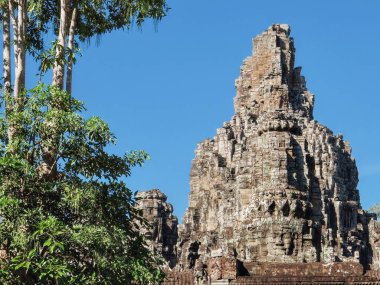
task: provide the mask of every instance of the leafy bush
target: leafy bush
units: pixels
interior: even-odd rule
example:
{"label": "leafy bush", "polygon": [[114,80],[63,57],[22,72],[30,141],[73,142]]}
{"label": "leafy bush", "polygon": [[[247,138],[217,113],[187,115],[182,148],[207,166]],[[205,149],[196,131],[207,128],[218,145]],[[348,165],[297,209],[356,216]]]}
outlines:
{"label": "leafy bush", "polygon": [[[116,142],[115,136],[111,133],[107,124],[98,117],[84,118],[79,114],[84,110],[83,104],[58,88],[51,86],[40,85],[23,95],[24,108],[17,112],[12,112],[9,117],[0,119],[0,238],[1,248],[0,261],[0,284],[129,284],[133,282],[144,283],[155,282],[162,279],[162,273],[158,268],[160,261],[151,254],[138,230],[136,222],[142,219],[134,207],[133,195],[124,182],[124,178],[130,176],[132,166],[141,166],[148,156],[144,151],[131,152],[121,156],[108,153],[106,147]],[[43,167],[47,155],[54,160],[54,168],[47,173]],[[12,128],[18,130],[9,144],[7,133]]]}

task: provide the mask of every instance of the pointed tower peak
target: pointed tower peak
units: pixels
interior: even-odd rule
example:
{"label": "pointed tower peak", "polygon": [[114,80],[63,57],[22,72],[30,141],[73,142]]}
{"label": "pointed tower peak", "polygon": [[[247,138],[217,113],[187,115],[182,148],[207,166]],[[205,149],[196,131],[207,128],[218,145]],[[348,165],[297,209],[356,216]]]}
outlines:
{"label": "pointed tower peak", "polygon": [[288,36],[290,35],[291,29],[289,25],[287,24],[273,24],[272,26],[268,27],[267,31],[269,31],[271,30],[279,34],[284,34]]}
{"label": "pointed tower peak", "polygon": [[294,69],[295,55],[295,51],[293,39],[290,35],[291,30],[288,24],[274,24],[253,40],[253,55],[245,60],[242,67],[240,76],[236,82],[237,94],[235,98],[235,109],[237,113],[246,112],[254,113],[257,116],[264,113],[281,111],[301,113],[304,116],[312,117],[313,97],[307,90],[304,78],[301,76],[299,68]]}

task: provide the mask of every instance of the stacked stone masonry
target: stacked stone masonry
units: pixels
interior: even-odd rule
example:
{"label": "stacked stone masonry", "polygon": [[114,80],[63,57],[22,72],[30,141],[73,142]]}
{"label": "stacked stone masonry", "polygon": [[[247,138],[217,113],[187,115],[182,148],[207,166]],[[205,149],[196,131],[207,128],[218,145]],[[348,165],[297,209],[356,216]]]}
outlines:
{"label": "stacked stone masonry", "polygon": [[[375,215],[366,213],[361,207],[358,189],[358,172],[349,143],[313,119],[314,95],[307,90],[305,78],[301,74],[301,68],[295,66],[295,49],[288,25],[275,24],[253,40],[253,55],[243,62],[239,78],[235,82],[237,95],[234,100],[235,115],[218,130],[214,138],[205,140],[199,144],[191,167],[189,205],[179,226],[175,269],[179,272],[192,272],[195,281],[199,284],[219,280],[234,280],[235,284],[269,284],[266,278],[278,278],[270,284],[283,280],[286,284],[293,284],[294,278],[304,278],[301,273],[295,277],[293,265],[306,266],[308,272],[314,276],[316,284],[344,284],[350,277],[352,282],[373,282],[359,284],[376,284],[379,279],[374,272],[380,266],[380,231],[377,227]],[[330,271],[338,264],[348,264],[355,269],[348,277],[333,272],[324,279],[317,276],[320,270],[316,264],[326,266]],[[277,277],[273,275],[276,270],[265,271],[263,263],[283,271]],[[244,276],[255,276],[256,283]],[[267,272],[261,277],[260,272]]]}
{"label": "stacked stone masonry", "polygon": [[176,247],[178,236],[177,228],[178,222],[177,217],[173,215],[173,206],[167,202],[167,196],[157,189],[153,189],[148,191],[138,192],[136,196],[137,206],[138,209],[142,210],[143,216],[149,224],[146,226],[141,225],[141,230],[147,239],[149,245],[152,250],[163,257],[167,263],[167,267],[171,268],[175,266],[177,258]]}

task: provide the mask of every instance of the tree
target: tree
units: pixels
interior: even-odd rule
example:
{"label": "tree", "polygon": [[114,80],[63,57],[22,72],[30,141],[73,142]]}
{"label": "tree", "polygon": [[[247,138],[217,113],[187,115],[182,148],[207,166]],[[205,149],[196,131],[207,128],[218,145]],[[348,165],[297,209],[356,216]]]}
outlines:
{"label": "tree", "polygon": [[[371,206],[368,210],[369,213],[373,213],[376,214],[377,218],[380,217],[380,204],[378,203],[374,204],[372,207]],[[376,221],[375,225],[376,224],[378,226],[380,226],[380,221]]]}
{"label": "tree", "polygon": [[377,203],[375,204],[367,210],[369,211],[367,212],[374,213],[378,216],[380,216],[380,204]]}
{"label": "tree", "polygon": [[[40,63],[41,78],[49,69],[53,70],[52,84],[71,93],[72,87],[72,76],[75,51],[80,42],[88,41],[95,36],[99,36],[117,29],[128,29],[135,24],[139,28],[147,18],[157,22],[166,15],[168,8],[165,0],[58,0],[0,0],[4,28],[10,20],[13,33],[9,33],[7,29],[3,28],[3,39],[13,34],[15,73],[13,88],[13,97],[11,101],[7,100],[9,108],[16,112],[23,108],[23,93],[25,86],[26,54],[28,53]],[[54,148],[46,151],[40,171],[45,171],[45,175],[49,174],[54,175],[54,162],[55,152]],[[56,37],[51,44],[47,46],[44,40],[52,31]],[[18,130],[11,126],[8,138],[12,146],[13,137]],[[8,67],[7,62],[12,62],[4,57],[3,68],[5,74]],[[4,41],[4,49],[10,49],[12,41]],[[65,69],[67,73],[65,83]]]}
{"label": "tree", "polygon": [[[17,138],[23,142],[12,156],[7,155],[6,134],[5,121],[1,121],[0,194],[0,208],[2,220],[0,224],[0,240],[7,257],[1,263],[2,283],[19,284],[129,284],[131,280],[152,281],[160,278],[160,271],[155,269],[157,262],[145,246],[143,238],[136,229],[135,222],[141,219],[138,212],[134,208],[132,193],[120,178],[130,175],[131,166],[141,165],[147,156],[144,152],[132,152],[123,156],[108,154],[105,150],[108,144],[115,142],[115,138],[110,131],[106,123],[96,117],[85,120],[77,113],[83,110],[83,104],[55,86],[40,85],[27,93],[26,102],[22,111],[18,113],[17,123],[18,133]],[[47,136],[60,138],[53,145],[57,150],[57,177],[53,180],[40,175],[38,170],[45,150],[50,148],[51,141],[43,140]]]}
{"label": "tree", "polygon": [[[373,213],[377,215],[377,217],[380,217],[380,204],[378,203],[374,204],[372,207],[371,206],[368,210],[369,213]],[[378,225],[380,222],[378,221],[377,222]]]}
{"label": "tree", "polygon": [[[0,280],[1,284],[129,284],[133,281],[145,283],[160,280],[162,273],[157,267],[159,261],[147,248],[136,224],[143,222],[140,213],[135,210],[133,195],[122,179],[130,175],[131,167],[141,165],[148,156],[143,152],[131,152],[122,156],[107,153],[106,149],[109,144],[115,143],[115,138],[106,123],[96,116],[86,120],[80,114],[85,105],[71,97],[71,82],[75,51],[81,42],[117,29],[130,28],[133,23],[140,27],[147,17],[159,22],[165,15],[168,9],[164,0],[86,0],[82,1],[70,0],[1,0],[0,4],[3,33],[3,89],[4,115],[0,119]],[[46,80],[47,70],[52,70],[51,85],[41,84],[30,90],[26,90],[26,56],[30,56],[39,62],[40,79]],[[48,45],[43,41],[51,32],[55,38],[52,44]],[[14,77],[12,82],[12,64]]]}

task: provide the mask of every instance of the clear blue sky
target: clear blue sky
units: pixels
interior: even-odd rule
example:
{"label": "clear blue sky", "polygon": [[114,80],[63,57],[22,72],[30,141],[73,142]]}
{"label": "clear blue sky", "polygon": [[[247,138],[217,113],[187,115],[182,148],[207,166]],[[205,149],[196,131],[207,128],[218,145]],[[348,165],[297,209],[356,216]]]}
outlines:
{"label": "clear blue sky", "polygon": [[286,1],[280,0],[263,1],[245,0],[169,0],[172,9],[167,17],[159,25],[156,32],[151,22],[140,31],[121,31],[102,37],[99,45],[93,44],[85,48],[74,72],[74,96],[86,102],[89,114],[98,115],[107,121],[118,138],[118,146],[112,150],[121,154],[124,150],[145,149],[153,158],[141,168],[136,168],[128,182],[133,190],[158,188],[167,194],[175,209],[175,213],[181,218],[188,203],[189,173],[197,143],[206,138],[214,136],[217,128],[230,119],[233,113],[234,82],[243,59],[251,54],[251,39],[274,23],[287,23],[291,25],[297,51],[296,64],[302,66],[310,90],[316,95],[315,118],[337,133],[343,133],[345,139],[351,142],[360,174],[359,188],[364,209],[380,199],[379,183],[380,173],[380,96],[379,92],[380,72],[380,1],[324,0],[313,1],[297,0]]}

